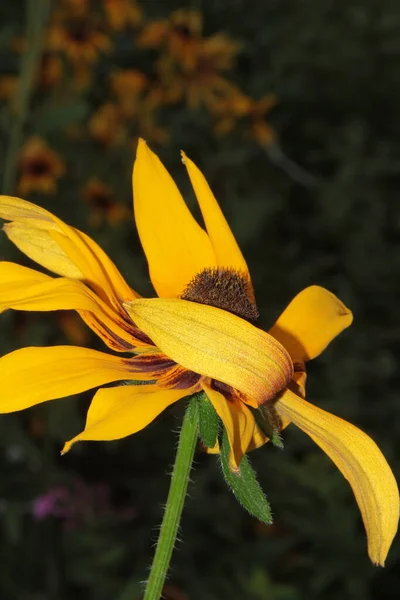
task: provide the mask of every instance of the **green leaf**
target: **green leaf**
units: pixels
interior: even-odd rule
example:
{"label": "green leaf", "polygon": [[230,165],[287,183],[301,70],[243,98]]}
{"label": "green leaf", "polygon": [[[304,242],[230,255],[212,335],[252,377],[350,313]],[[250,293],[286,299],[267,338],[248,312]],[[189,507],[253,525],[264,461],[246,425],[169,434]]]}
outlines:
{"label": "green leaf", "polygon": [[89,111],[89,106],[87,102],[79,99],[56,106],[50,106],[44,107],[35,118],[34,124],[36,133],[43,134],[66,129],[70,125],[82,121],[87,118]]}
{"label": "green leaf", "polygon": [[266,524],[271,524],[272,520],[271,509],[266,497],[257,480],[255,472],[251,465],[247,455],[244,456],[240,464],[240,469],[238,473],[232,473],[229,467],[229,460],[230,446],[225,429],[222,436],[221,451],[221,461],[223,473],[226,481],[236,498],[239,502],[250,514]]}
{"label": "green leaf", "polygon": [[200,437],[204,445],[208,448],[213,448],[217,442],[219,427],[219,419],[214,407],[205,392],[201,392],[197,394],[199,414],[199,431]]}

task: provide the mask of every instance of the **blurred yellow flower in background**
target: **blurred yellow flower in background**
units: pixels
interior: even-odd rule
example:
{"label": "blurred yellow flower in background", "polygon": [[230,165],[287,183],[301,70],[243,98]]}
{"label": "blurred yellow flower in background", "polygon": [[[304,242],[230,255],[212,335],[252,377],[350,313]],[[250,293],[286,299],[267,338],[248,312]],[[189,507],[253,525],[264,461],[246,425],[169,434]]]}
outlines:
{"label": "blurred yellow flower in background", "polygon": [[139,3],[135,0],[103,0],[107,21],[112,29],[119,30],[129,26],[136,27],[142,22],[143,17],[143,13]]}
{"label": "blurred yellow flower in background", "polygon": [[82,196],[84,200],[89,206],[91,210],[89,220],[90,225],[96,228],[100,226],[105,222],[112,226],[118,225],[120,223],[127,220],[131,217],[131,212],[128,207],[116,201],[115,195],[110,187],[94,176],[85,185],[82,191]]}
{"label": "blurred yellow flower in background", "polygon": [[230,445],[230,468],[236,472],[244,454],[269,440],[255,417],[260,410],[273,429],[284,429],[291,421],[310,436],[334,462],[352,486],[367,531],[369,554],[374,563],[383,564],[399,522],[399,494],[393,475],[379,448],[367,435],[349,423],[305,401],[306,362],[318,356],[335,337],[352,323],[352,314],[338,298],[322,287],[311,286],[298,293],[267,334],[255,325],[258,315],[249,269],[235,239],[208,184],[196,165],[183,154],[183,159],[204,219],[205,230],[193,219],[176,185],[158,158],[140,141],[133,174],[134,208],[137,229],[149,266],[149,273],[158,298],[142,298],[125,281],[113,263],[93,240],[38,206],[8,195],[0,198],[0,217],[10,222],[3,227],[9,239],[30,258],[61,277],[55,278],[13,263],[0,262],[1,310],[76,310],[85,322],[117,355],[74,346],[20,349],[0,358],[0,411],[11,412],[111,383],[126,383],[97,390],[88,412],[85,430],[64,445],[64,453],[78,440],[116,440],[141,430],[169,405],[199,391],[205,392],[224,425]]}
{"label": "blurred yellow flower in background", "polygon": [[17,186],[18,193],[22,195],[28,195],[33,192],[48,194],[54,194],[57,190],[57,181],[65,172],[65,162],[55,151],[51,149],[43,139],[37,136],[28,139],[20,151],[18,163],[19,169],[19,178]]}
{"label": "blurred yellow flower in background", "polygon": [[210,110],[218,97],[231,94],[236,88],[219,73],[232,69],[240,45],[222,32],[206,38],[202,37],[202,16],[199,11],[190,9],[182,9],[172,13],[169,19],[151,22],[143,30],[138,39],[139,46],[149,48],[161,48],[161,55],[157,62],[157,67],[160,83],[164,91],[164,95],[166,103],[174,103],[185,99],[190,109],[195,109],[204,104]]}
{"label": "blurred yellow flower in background", "polygon": [[266,121],[266,116],[276,105],[278,101],[276,95],[272,94],[265,95],[261,99],[255,100],[236,89],[236,92],[227,97],[218,99],[213,105],[212,110],[215,120],[215,133],[220,136],[226,135],[232,132],[235,127],[239,124],[243,124],[245,133],[251,137],[261,145],[267,145],[276,140],[276,135],[273,129]]}

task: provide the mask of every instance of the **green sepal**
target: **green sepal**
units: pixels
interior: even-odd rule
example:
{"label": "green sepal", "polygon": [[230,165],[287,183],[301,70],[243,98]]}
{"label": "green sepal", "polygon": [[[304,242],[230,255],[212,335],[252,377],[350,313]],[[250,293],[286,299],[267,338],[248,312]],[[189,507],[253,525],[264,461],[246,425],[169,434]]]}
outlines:
{"label": "green sepal", "polygon": [[276,411],[273,404],[268,404],[260,406],[258,409],[253,409],[253,413],[257,424],[262,431],[270,440],[274,446],[280,449],[284,448],[283,442],[280,434],[281,428],[281,423],[280,418]]}
{"label": "green sepal", "polygon": [[197,398],[199,414],[199,433],[201,440],[205,447],[209,448],[213,448],[217,442],[219,430],[219,419],[214,407],[205,392],[200,392],[196,394]]}
{"label": "green sepal", "polygon": [[272,518],[270,505],[260,485],[257,480],[255,472],[251,465],[247,455],[244,455],[241,461],[238,472],[233,473],[230,469],[229,464],[230,445],[225,429],[222,436],[221,449],[220,455],[223,473],[228,486],[231,490],[240,504],[253,516],[266,524],[272,524]]}

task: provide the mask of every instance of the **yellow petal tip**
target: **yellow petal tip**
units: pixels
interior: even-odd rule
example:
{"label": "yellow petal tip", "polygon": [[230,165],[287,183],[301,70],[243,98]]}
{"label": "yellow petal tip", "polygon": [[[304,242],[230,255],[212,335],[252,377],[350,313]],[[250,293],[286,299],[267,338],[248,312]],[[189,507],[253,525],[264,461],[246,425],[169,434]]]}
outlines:
{"label": "yellow petal tip", "polygon": [[187,157],[184,151],[182,149],[180,152],[181,156],[181,160],[184,165],[186,165]]}
{"label": "yellow petal tip", "polygon": [[64,445],[63,449],[61,450],[60,455],[63,456],[69,452],[73,444],[74,443],[68,442],[67,441]]}

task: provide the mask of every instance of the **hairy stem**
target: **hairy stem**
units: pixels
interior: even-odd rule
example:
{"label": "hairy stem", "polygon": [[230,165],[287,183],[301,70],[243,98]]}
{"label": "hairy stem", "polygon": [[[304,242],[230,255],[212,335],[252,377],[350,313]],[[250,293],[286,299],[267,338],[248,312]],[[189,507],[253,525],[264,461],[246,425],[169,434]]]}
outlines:
{"label": "hairy stem", "polygon": [[159,600],[161,596],[163,587],[176,539],[180,520],[186,495],[193,458],[198,436],[198,413],[196,397],[192,397],[184,417],[179,439],[179,443],[172,475],[170,488],[157,546],[143,600]]}

